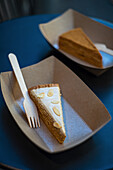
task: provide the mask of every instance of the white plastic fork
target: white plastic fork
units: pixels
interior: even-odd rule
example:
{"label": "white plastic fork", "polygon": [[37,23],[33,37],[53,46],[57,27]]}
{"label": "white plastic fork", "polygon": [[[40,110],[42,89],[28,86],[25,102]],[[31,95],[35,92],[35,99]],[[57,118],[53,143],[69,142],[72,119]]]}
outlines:
{"label": "white plastic fork", "polygon": [[96,48],[99,50],[109,54],[113,56],[113,50],[112,50],[108,48],[107,48],[105,44],[97,43],[95,43]]}
{"label": "white plastic fork", "polygon": [[8,56],[9,59],[13,69],[19,85],[24,98],[24,100],[23,105],[25,110],[29,125],[31,128],[35,128],[40,127],[40,123],[38,113],[36,106],[32,100],[31,100],[29,95],[28,92],[23,76],[19,66],[19,64],[16,57],[13,53],[10,53]]}

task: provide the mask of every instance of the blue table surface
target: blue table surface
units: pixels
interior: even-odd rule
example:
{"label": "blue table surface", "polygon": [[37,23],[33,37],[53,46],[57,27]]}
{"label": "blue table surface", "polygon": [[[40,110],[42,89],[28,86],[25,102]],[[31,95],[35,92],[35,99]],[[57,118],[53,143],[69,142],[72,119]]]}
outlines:
{"label": "blue table surface", "polygon": [[[91,138],[78,146],[65,152],[60,153],[52,155],[45,152],[40,149],[33,144],[23,133],[16,124],[9,111],[7,107],[3,98],[1,90],[0,91],[0,163],[8,165],[16,168],[23,169],[46,169],[48,166],[51,169],[106,169],[113,168],[113,120],[112,120]],[[9,52],[14,52],[17,56],[21,67],[29,66],[38,62],[51,55],[53,55],[63,62],[77,74],[92,90],[100,99],[105,105],[112,117],[113,117],[113,108],[112,110],[113,102],[113,70],[112,68],[99,77],[94,76],[78,66],[77,64],[67,58],[64,61],[63,55],[58,52],[50,46],[44,38],[39,29],[38,24],[46,22],[58,16],[57,14],[51,14],[45,15],[38,15],[20,18],[5,22],[0,24],[0,72],[8,71],[12,70],[11,66],[7,57]],[[109,27],[113,28],[113,24],[103,20],[92,18],[95,20],[108,26]]]}

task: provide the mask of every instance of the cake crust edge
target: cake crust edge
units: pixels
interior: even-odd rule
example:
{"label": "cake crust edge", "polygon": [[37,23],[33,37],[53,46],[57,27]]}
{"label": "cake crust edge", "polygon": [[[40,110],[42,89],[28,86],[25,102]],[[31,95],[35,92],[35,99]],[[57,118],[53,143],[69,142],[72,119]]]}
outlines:
{"label": "cake crust edge", "polygon": [[[34,86],[28,89],[28,93],[30,97],[34,102],[37,107],[39,114],[39,115],[44,123],[47,127],[49,130],[61,145],[63,143],[66,137],[66,135],[63,131],[62,128],[57,128],[53,125],[56,121],[51,115],[44,105],[40,99],[35,97],[32,93],[33,88],[34,89],[48,87],[59,87],[59,84],[43,84],[45,85],[40,85]],[[60,88],[59,89],[60,91]]]}

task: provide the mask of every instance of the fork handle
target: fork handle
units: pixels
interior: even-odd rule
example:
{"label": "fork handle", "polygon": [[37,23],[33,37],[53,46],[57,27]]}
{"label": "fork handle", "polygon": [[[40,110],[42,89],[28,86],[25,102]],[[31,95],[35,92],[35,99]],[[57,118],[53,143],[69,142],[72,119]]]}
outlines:
{"label": "fork handle", "polygon": [[9,59],[13,69],[16,77],[19,85],[24,98],[26,98],[27,90],[27,89],[23,76],[19,66],[19,64],[16,57],[13,53],[10,53],[8,56]]}

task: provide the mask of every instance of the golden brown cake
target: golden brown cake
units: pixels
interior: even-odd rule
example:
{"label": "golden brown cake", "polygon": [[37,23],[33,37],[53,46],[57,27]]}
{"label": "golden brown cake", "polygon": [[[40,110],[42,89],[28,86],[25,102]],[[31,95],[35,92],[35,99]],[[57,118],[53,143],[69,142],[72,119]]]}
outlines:
{"label": "golden brown cake", "polygon": [[87,62],[95,66],[102,68],[102,57],[98,50],[94,45],[92,42],[83,31],[81,28],[76,28],[74,29],[69,31],[59,36],[59,48],[65,52],[69,53],[70,54]]}
{"label": "golden brown cake", "polygon": [[49,130],[54,136],[58,141],[59,143],[63,143],[65,139],[66,135],[65,130],[63,118],[63,114],[62,110],[61,99],[60,89],[58,84],[47,84],[43,85],[39,85],[34,87],[31,87],[29,90],[28,88],[28,92],[31,98],[34,102],[38,108],[39,114],[41,118]]}

